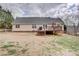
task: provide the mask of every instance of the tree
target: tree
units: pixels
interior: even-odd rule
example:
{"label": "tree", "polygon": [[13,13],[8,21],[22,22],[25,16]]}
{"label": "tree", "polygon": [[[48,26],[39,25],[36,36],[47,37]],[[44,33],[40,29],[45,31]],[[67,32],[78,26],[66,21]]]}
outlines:
{"label": "tree", "polygon": [[77,33],[79,30],[79,21],[77,27]]}
{"label": "tree", "polygon": [[77,35],[77,25],[76,27],[74,22],[73,24],[74,30],[74,35]]}
{"label": "tree", "polygon": [[79,19],[78,21],[79,17],[78,15],[71,14],[67,14],[66,13],[65,18],[64,20],[66,25],[68,26],[72,26],[73,27],[74,35],[77,35],[77,27],[78,23]]}
{"label": "tree", "polygon": [[6,12],[5,20],[4,23],[5,21],[5,26],[7,29],[11,29],[12,27],[13,16],[12,15],[9,10]]}
{"label": "tree", "polygon": [[0,6],[0,10],[2,10],[2,6]]}
{"label": "tree", "polygon": [[3,7],[0,7],[0,28],[7,29],[11,29],[12,27],[12,21],[14,20],[12,15],[10,11],[9,10],[5,10],[1,8]]}

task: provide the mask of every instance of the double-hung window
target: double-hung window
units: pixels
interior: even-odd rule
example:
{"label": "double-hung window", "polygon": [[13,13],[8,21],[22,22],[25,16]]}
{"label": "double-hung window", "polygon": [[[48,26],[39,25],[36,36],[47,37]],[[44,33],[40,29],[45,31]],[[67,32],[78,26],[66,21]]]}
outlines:
{"label": "double-hung window", "polygon": [[20,25],[18,24],[17,23],[16,28],[20,28]]}

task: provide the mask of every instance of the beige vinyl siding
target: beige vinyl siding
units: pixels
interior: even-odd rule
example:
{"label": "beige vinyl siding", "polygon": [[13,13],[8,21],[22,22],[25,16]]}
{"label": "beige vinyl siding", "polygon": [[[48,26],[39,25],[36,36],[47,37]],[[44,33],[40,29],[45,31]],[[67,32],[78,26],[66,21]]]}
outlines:
{"label": "beige vinyl siding", "polygon": [[[12,30],[13,31],[37,31],[38,30],[40,26],[43,27],[43,25],[37,25],[36,23],[36,28],[34,29],[33,30],[32,25],[19,25],[19,28],[16,28],[16,25],[13,25]],[[47,29],[44,30],[51,30],[52,30],[51,25],[47,25]],[[62,27],[63,32],[64,30],[63,25],[61,25]],[[41,29],[43,30],[45,29]]]}
{"label": "beige vinyl siding", "polygon": [[13,24],[12,31],[34,31],[32,30],[37,31],[40,26],[44,27],[42,26],[44,25],[36,25],[36,29],[34,29],[33,30],[32,25],[20,25],[20,28],[16,28],[16,25],[14,25]]}
{"label": "beige vinyl siding", "polygon": [[18,28],[16,28],[16,25],[13,25],[13,27],[12,31],[32,31],[32,25],[20,25],[20,27]]}

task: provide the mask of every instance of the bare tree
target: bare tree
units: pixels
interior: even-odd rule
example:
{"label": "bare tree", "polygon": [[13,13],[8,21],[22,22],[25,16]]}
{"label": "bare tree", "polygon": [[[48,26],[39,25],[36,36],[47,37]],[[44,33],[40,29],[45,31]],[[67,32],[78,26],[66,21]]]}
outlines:
{"label": "bare tree", "polygon": [[77,35],[77,25],[76,27],[75,23],[73,23],[74,31],[74,35]]}
{"label": "bare tree", "polygon": [[79,23],[78,21],[77,30],[77,34],[79,31]]}
{"label": "bare tree", "polygon": [[69,20],[69,23],[72,23],[73,27],[74,35],[76,36],[77,35],[77,31],[78,19],[77,15],[70,15],[68,16]]}

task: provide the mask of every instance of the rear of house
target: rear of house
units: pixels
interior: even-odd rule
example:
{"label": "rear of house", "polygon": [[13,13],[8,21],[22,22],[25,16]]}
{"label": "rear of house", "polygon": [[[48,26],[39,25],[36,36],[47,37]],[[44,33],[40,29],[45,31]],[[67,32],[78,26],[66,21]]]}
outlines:
{"label": "rear of house", "polygon": [[38,30],[43,31],[50,31],[57,30],[64,31],[64,26],[63,28],[64,25],[62,24],[64,24],[62,20],[60,18],[56,18],[44,17],[18,17],[14,20],[13,24],[12,31],[40,31]]}

